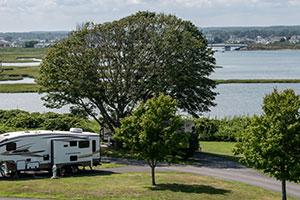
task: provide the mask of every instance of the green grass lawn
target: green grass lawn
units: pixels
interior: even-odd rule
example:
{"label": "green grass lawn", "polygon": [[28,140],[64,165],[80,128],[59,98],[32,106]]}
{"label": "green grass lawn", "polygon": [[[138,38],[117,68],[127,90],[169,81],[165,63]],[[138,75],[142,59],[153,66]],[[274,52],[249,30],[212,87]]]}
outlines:
{"label": "green grass lawn", "polygon": [[16,93],[33,92],[38,92],[39,88],[40,87],[36,84],[0,84],[0,93]]}
{"label": "green grass lawn", "polygon": [[0,62],[2,59],[2,62],[33,62],[31,61],[18,60],[18,58],[36,58],[40,59],[43,58],[46,53],[47,49],[48,48],[0,48]]}
{"label": "green grass lawn", "polygon": [[125,164],[112,163],[110,162],[106,163],[102,162],[101,165],[97,166],[96,169],[103,169],[114,168],[126,166]]}
{"label": "green grass lawn", "polygon": [[24,78],[24,77],[37,78],[39,74],[39,67],[4,67],[2,73],[0,73],[0,81],[7,80],[20,80]]}
{"label": "green grass lawn", "polygon": [[120,199],[125,200],[134,199],[151,200],[155,199],[172,200],[192,200],[196,199],[215,200],[219,200],[228,199],[232,200],[249,199],[269,200],[280,199],[280,193],[276,193],[252,186],[237,182],[229,181],[224,181],[214,178],[189,174],[183,173],[157,173],[157,187],[150,187],[151,179],[149,173],[131,173],[117,174],[107,171],[101,171],[96,174],[92,174],[84,176],[71,177],[52,180],[48,178],[39,178],[12,180],[2,180],[0,187],[0,197],[38,198],[59,199],[106,199],[115,200]]}
{"label": "green grass lawn", "polygon": [[200,144],[202,153],[203,152],[216,154],[230,156],[234,156],[232,151],[234,147],[235,143],[236,142],[225,142],[205,141],[201,141]]}

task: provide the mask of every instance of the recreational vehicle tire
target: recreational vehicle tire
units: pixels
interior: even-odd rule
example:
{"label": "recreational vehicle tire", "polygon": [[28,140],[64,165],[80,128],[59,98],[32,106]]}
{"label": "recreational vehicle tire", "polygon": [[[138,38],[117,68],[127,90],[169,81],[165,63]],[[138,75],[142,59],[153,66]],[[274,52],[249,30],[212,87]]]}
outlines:
{"label": "recreational vehicle tire", "polygon": [[67,176],[78,173],[79,171],[79,169],[77,165],[65,165],[61,167],[58,171],[59,177],[60,175],[62,177]]}

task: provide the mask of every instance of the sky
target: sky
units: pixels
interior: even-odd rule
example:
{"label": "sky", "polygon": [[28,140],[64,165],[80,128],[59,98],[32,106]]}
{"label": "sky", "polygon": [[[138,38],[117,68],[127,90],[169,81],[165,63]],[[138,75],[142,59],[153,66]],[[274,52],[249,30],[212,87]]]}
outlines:
{"label": "sky", "polygon": [[102,23],[122,18],[139,11],[145,10],[175,15],[186,20],[190,20],[196,25],[200,27],[225,26],[261,26],[284,25],[300,25],[300,0],[0,0],[0,32],[15,32],[38,31],[54,31],[63,30],[67,31],[76,29],[76,25],[89,21],[97,23]]}

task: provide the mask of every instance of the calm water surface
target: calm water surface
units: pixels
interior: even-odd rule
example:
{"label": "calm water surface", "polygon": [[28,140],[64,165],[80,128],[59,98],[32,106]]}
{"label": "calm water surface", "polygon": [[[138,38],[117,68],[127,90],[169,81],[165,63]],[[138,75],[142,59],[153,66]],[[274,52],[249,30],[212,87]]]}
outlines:
{"label": "calm water surface", "polygon": [[216,52],[215,54],[216,62],[218,66],[222,66],[222,68],[217,68],[211,78],[216,79],[300,79],[300,50],[281,50],[279,51],[240,51]]}
{"label": "calm water surface", "polygon": [[10,66],[17,67],[22,67],[35,66],[39,66],[40,64],[40,62],[21,62],[19,63],[2,63],[2,66],[6,67],[8,66],[12,67]]}
{"label": "calm water surface", "polygon": [[[282,51],[249,51],[217,52],[215,55],[218,65],[224,68],[218,68],[211,78],[218,79],[300,79],[300,50],[284,50]],[[265,95],[272,92],[274,88],[283,89],[292,88],[300,95],[300,84],[223,84],[217,86],[216,90],[219,94],[216,99],[217,106],[212,108],[211,112],[204,114],[207,116],[221,118],[227,116],[261,114],[262,110],[261,109],[262,102]],[[39,94],[33,93],[22,93],[12,94],[0,93],[0,109],[21,109],[33,112],[45,112],[50,111],[63,113],[69,111],[68,107],[64,107],[63,109],[53,110],[44,107]],[[22,81],[32,82],[32,79],[23,79]],[[21,63],[27,65],[32,66],[32,63]],[[17,62],[12,65],[16,67]]]}
{"label": "calm water surface", "polygon": [[220,118],[228,116],[250,115],[257,114],[261,114],[262,112],[261,106],[262,106],[264,96],[272,92],[274,88],[276,88],[281,91],[281,90],[290,88],[295,90],[296,94],[300,94],[300,86],[299,82],[294,84],[224,84],[218,85],[216,90],[219,94],[216,98],[215,102],[217,103],[217,106],[213,107],[210,113],[204,114],[207,116],[216,117]]}
{"label": "calm water surface", "polygon": [[8,93],[0,93],[0,109],[8,110],[13,109],[18,109],[25,110],[31,112],[47,112],[51,111],[52,112],[64,113],[69,112],[69,108],[65,107],[61,109],[51,109],[47,108],[42,104],[44,103],[41,99],[41,95],[37,93],[12,93],[14,94]]}
{"label": "calm water surface", "polygon": [[[211,112],[204,114],[207,116],[220,118],[225,117],[235,116],[242,115],[246,115],[261,114],[261,107],[264,96],[272,92],[274,88],[281,90],[288,88],[292,88],[300,95],[300,84],[224,84],[218,86],[216,90],[219,94],[216,99],[217,106],[212,108]],[[64,113],[69,111],[68,107],[64,107],[63,109],[56,110],[58,109],[52,110],[44,107],[41,99],[41,95],[34,93],[18,93],[14,94],[0,93],[0,109],[19,109],[26,110],[32,112],[44,112],[51,111],[55,112]]]}
{"label": "calm water surface", "polygon": [[24,83],[35,83],[35,80],[32,78],[28,78],[26,77],[20,80],[14,80],[0,81],[0,84],[9,84]]}

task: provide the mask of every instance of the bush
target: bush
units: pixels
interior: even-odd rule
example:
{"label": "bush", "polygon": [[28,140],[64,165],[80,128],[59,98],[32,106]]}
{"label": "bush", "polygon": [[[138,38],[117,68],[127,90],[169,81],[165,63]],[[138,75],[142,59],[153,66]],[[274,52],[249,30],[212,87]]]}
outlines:
{"label": "bush", "polygon": [[15,117],[19,114],[29,114],[28,112],[16,109],[14,110],[0,110],[0,123],[4,123],[8,120]]}
{"label": "bush", "polygon": [[215,119],[203,118],[197,119],[195,120],[196,132],[198,133],[200,141],[236,141],[240,134],[247,127],[249,123],[251,118],[249,117],[232,117],[234,118]]}
{"label": "bush", "polygon": [[9,127],[21,128],[30,129],[34,129],[39,128],[42,122],[42,118],[41,118],[40,114],[20,113],[16,115],[15,116],[10,118],[6,121],[5,125]]}
{"label": "bush", "polygon": [[213,119],[204,118],[200,118],[195,120],[195,125],[196,131],[199,136],[199,139],[203,141],[212,141],[216,140],[216,133],[218,132],[219,124],[219,120]]}
{"label": "bush", "polygon": [[68,114],[61,114],[49,112],[47,113],[30,113],[25,111],[19,110],[0,110],[0,134],[2,133],[20,130],[32,130],[36,129],[55,130],[67,131],[72,127],[78,127],[82,128],[86,131],[93,131],[98,128],[94,123],[89,120],[85,118],[79,117],[78,115]]}

